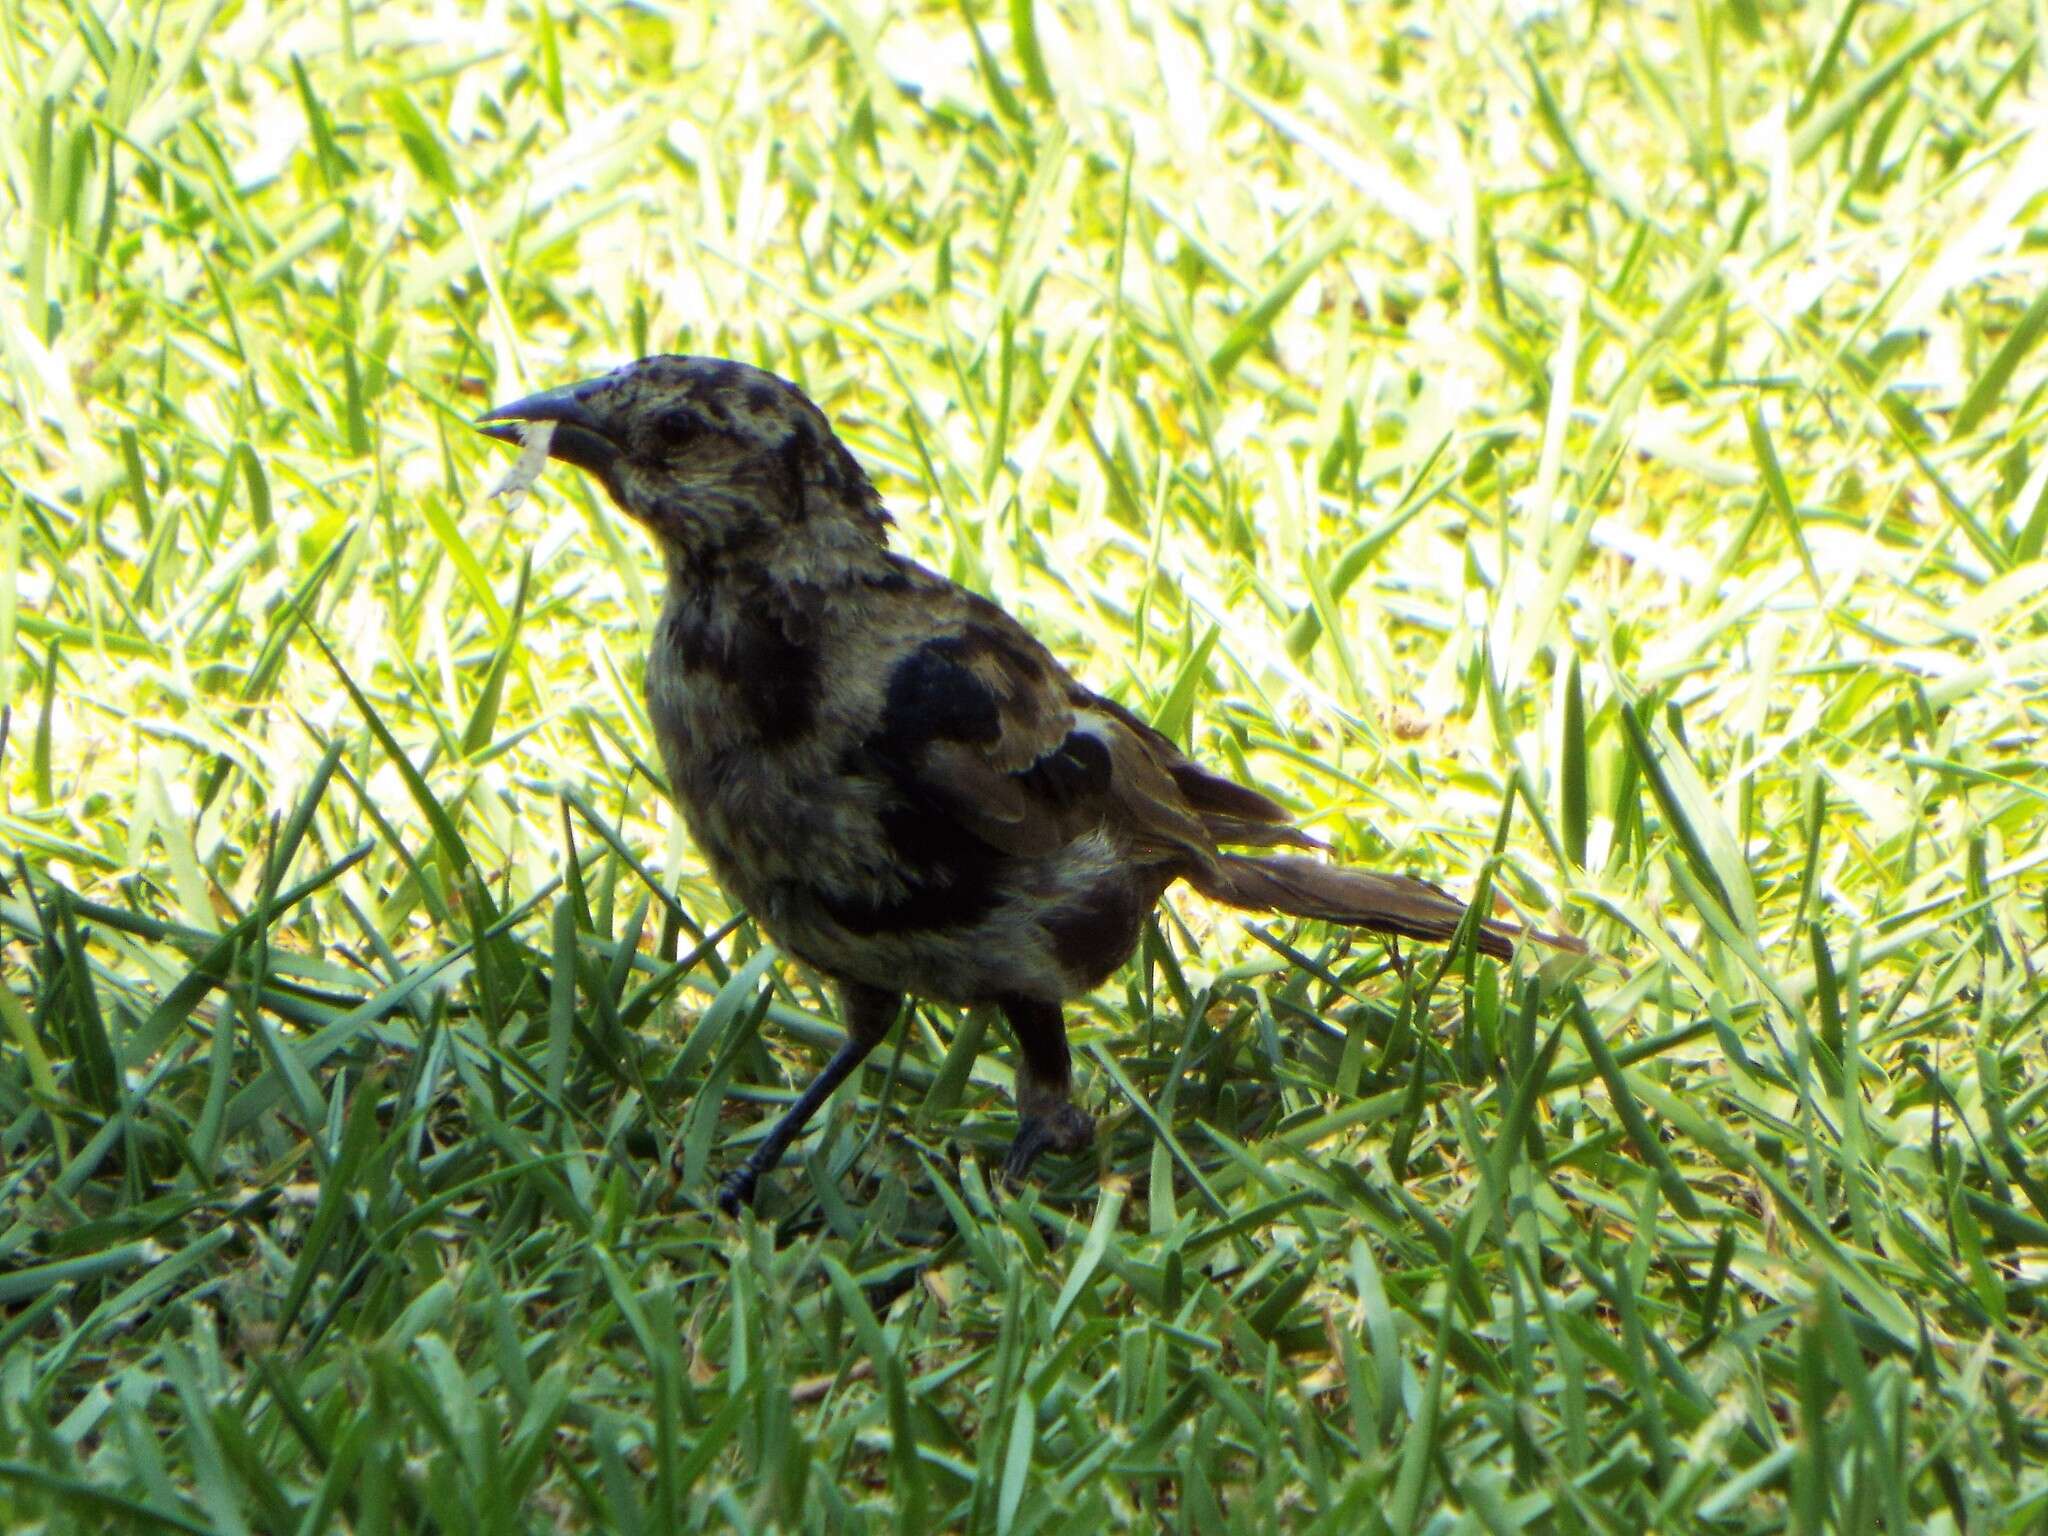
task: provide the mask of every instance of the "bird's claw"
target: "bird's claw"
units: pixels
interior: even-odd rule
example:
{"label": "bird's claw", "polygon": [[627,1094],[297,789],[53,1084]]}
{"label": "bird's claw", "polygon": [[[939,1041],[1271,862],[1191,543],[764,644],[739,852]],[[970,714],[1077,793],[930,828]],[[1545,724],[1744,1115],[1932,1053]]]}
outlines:
{"label": "bird's claw", "polygon": [[1063,1102],[1038,1115],[1023,1117],[1005,1158],[1004,1175],[1012,1183],[1023,1181],[1039,1156],[1048,1149],[1071,1153],[1085,1149],[1093,1139],[1095,1127],[1092,1118],[1072,1104]]}
{"label": "bird's claw", "polygon": [[759,1172],[748,1163],[729,1173],[721,1182],[716,1197],[716,1203],[726,1216],[737,1219],[742,1208],[752,1204]]}
{"label": "bird's claw", "polygon": [[1017,1132],[1007,1152],[1003,1168],[1005,1178],[1012,1183],[1023,1182],[1031,1166],[1051,1142],[1043,1120],[1027,1119],[1021,1121]]}

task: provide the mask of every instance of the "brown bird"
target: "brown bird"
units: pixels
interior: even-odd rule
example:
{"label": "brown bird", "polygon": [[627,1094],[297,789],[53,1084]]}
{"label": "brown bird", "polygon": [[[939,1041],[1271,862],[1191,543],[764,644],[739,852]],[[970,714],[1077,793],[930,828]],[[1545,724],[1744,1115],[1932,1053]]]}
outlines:
{"label": "brown bird", "polygon": [[[615,503],[654,535],[669,586],[646,667],[646,700],[676,803],[720,882],[782,949],[838,983],[848,1040],[719,1190],[721,1206],[735,1213],[810,1117],[891,1028],[906,995],[1000,1007],[1018,1040],[1018,1128],[1005,1168],[1020,1177],[1045,1148],[1074,1152],[1091,1142],[1094,1123],[1073,1101],[1062,1001],[1093,990],[1132,955],[1152,907],[1175,879],[1228,906],[1293,914],[1421,940],[1450,940],[1466,905],[1430,884],[1287,854],[1222,852],[1224,846],[1317,846],[1270,797],[1202,767],[1126,708],[1087,689],[1001,607],[887,549],[889,519],[871,482],[817,407],[795,385],[746,363],[662,355],[494,409],[481,420],[490,436],[518,442],[528,423],[552,423],[547,455],[594,474]],[[1478,921],[1477,947],[1505,959],[1519,929]]]}

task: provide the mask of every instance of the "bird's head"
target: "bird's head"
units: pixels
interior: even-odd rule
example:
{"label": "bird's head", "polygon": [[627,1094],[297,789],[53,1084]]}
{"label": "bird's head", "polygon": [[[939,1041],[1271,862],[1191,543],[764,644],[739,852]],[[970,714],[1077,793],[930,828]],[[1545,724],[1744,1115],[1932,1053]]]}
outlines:
{"label": "bird's head", "polygon": [[517,423],[554,423],[548,456],[593,473],[616,504],[655,534],[672,571],[702,577],[727,561],[767,560],[791,546],[879,550],[889,520],[871,483],[817,406],[794,384],[740,361],[662,354],[633,362],[598,377],[529,396],[485,413],[478,425],[488,435],[516,444],[522,435]]}

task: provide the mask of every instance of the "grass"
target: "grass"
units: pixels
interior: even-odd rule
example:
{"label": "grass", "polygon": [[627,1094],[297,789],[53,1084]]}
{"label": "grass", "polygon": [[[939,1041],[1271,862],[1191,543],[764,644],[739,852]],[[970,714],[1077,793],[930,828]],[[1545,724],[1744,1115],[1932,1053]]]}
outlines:
{"label": "grass", "polygon": [[[2028,1532],[2048,1521],[2048,1080],[2043,1063],[2048,690],[2048,207],[2039,6],[1681,1],[1672,7],[1116,5],[453,7],[0,0],[0,694],[8,719],[0,813],[0,1522],[10,1531],[1058,1530]],[[1314,926],[1245,925],[1177,900],[1131,967],[1074,1015],[1099,1152],[1004,1188],[1008,1058],[989,1020],[921,1007],[736,1226],[709,1206],[714,1177],[839,1038],[829,1000],[730,909],[657,792],[637,679],[660,578],[639,535],[564,473],[513,515],[482,499],[505,455],[466,426],[486,404],[662,348],[741,355],[804,382],[883,484],[907,548],[1012,606],[1096,684],[1284,796],[1351,857],[1419,871],[1589,938],[1596,958],[1409,955]]]}

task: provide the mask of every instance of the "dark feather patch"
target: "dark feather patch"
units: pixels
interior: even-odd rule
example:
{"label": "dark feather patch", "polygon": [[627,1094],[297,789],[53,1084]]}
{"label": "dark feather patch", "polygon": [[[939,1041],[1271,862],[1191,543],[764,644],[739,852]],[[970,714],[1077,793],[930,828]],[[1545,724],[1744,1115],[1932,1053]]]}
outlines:
{"label": "dark feather patch", "polygon": [[1045,913],[1036,920],[1052,941],[1055,957],[1061,968],[1084,988],[1097,985],[1127,959],[1135,949],[1146,916],[1156,895],[1149,900],[1131,875],[1121,871],[1097,883],[1077,902]]}
{"label": "dark feather patch", "polygon": [[882,727],[873,745],[892,757],[903,758],[935,739],[987,744],[1002,734],[998,702],[986,686],[964,663],[966,642],[954,637],[944,637],[926,642],[897,665],[888,682]]}
{"label": "dark feather patch", "polygon": [[822,905],[837,922],[856,934],[868,935],[970,926],[982,920],[995,906],[999,867],[1005,857],[972,835],[949,816],[924,803],[915,790],[899,784],[900,798],[878,817],[896,871],[908,877],[902,894],[884,898],[821,892]]}
{"label": "dark feather patch", "polygon": [[1113,766],[1109,749],[1098,737],[1087,731],[1076,730],[1068,735],[1058,748],[1019,774],[1019,779],[1057,805],[1063,807],[1083,798],[1092,798],[1107,793]]}
{"label": "dark feather patch", "polygon": [[710,400],[734,391],[753,371],[746,366],[727,359],[701,358],[692,360],[687,391],[694,399]]}
{"label": "dark feather patch", "polygon": [[882,570],[865,574],[860,578],[862,585],[874,590],[889,593],[900,593],[909,591],[914,584],[910,571],[910,563],[901,557],[891,555]]}
{"label": "dark feather patch", "polygon": [[722,683],[734,699],[736,720],[749,724],[764,746],[784,746],[811,731],[824,687],[818,656],[810,643],[809,622],[797,613],[786,619],[765,606],[742,604],[718,609],[729,621],[718,625],[709,606],[694,603],[675,606],[669,617],[669,639],[684,668]]}
{"label": "dark feather patch", "polygon": [[785,481],[783,511],[791,521],[800,521],[810,513],[805,487],[815,453],[806,424],[801,424],[784,438],[774,456]]}

